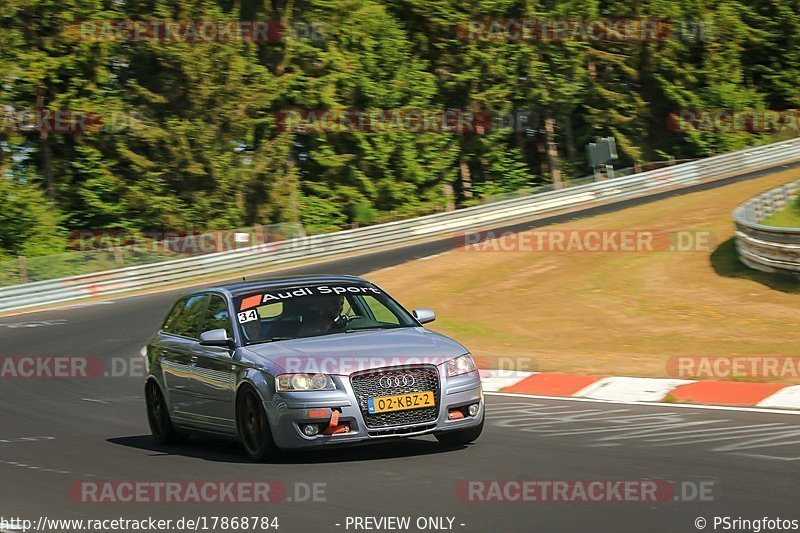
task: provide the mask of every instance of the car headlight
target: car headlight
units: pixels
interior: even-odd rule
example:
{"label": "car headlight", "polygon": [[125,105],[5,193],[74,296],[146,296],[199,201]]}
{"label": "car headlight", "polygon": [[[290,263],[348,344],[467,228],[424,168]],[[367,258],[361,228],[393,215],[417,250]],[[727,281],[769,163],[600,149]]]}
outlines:
{"label": "car headlight", "polygon": [[467,354],[450,360],[447,363],[447,373],[448,377],[452,377],[472,372],[476,370],[476,366],[474,360],[471,355]]}
{"label": "car headlight", "polygon": [[329,376],[322,374],[284,374],[276,377],[277,391],[311,391],[332,390],[335,388],[332,380]]}

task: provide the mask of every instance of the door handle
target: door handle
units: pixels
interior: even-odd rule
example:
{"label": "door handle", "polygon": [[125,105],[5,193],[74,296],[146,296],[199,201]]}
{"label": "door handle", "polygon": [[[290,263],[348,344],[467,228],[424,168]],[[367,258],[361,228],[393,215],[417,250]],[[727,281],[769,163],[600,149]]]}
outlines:
{"label": "door handle", "polygon": [[198,361],[198,357],[194,356],[192,356],[191,359],[191,365],[194,366],[192,367],[197,366]]}

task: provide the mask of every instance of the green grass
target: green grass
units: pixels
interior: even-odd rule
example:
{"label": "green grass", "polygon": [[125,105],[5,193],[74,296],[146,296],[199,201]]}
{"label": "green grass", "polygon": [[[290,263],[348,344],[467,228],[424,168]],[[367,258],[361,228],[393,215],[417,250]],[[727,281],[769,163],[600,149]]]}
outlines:
{"label": "green grass", "polygon": [[796,201],[762,221],[761,224],[770,226],[794,228],[800,228],[800,200],[796,200]]}

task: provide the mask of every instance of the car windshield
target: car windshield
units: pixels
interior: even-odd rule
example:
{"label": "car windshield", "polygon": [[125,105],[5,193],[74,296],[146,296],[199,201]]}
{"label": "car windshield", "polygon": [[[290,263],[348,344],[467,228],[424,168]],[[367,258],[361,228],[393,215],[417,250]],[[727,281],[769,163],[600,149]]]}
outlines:
{"label": "car windshield", "polygon": [[237,297],[234,302],[237,313],[237,322],[246,344],[253,344],[319,336],[340,333],[355,333],[369,330],[414,327],[418,324],[402,307],[380,289],[369,285],[348,284],[334,285],[307,285],[255,292]]}

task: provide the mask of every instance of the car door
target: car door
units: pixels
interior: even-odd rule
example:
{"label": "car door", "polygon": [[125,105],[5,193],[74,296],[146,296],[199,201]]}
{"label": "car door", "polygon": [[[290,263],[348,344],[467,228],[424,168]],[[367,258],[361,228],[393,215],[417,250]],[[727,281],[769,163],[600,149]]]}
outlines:
{"label": "car door", "polygon": [[[237,380],[238,366],[232,359],[233,351],[225,347],[199,345],[192,361],[191,392],[196,397],[197,407],[195,413],[204,425],[212,429],[235,430],[235,413],[234,400]],[[200,330],[202,332],[225,328],[229,339],[234,338],[232,319],[227,300],[221,294],[211,294]]]}
{"label": "car door", "polygon": [[191,418],[197,409],[197,398],[191,389],[193,364],[199,344],[199,330],[208,299],[208,294],[198,294],[183,299],[178,304],[162,328],[158,348],[163,372],[173,414],[176,418]]}

